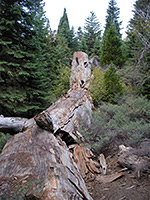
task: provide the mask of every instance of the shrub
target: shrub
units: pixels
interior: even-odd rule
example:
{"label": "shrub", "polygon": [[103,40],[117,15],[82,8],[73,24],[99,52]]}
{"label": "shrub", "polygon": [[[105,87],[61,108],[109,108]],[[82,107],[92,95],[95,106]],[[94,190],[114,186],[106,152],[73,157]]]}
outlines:
{"label": "shrub", "polygon": [[109,102],[113,103],[116,95],[120,96],[123,92],[123,85],[120,80],[120,77],[116,72],[115,66],[112,64],[106,71],[103,69],[102,69],[99,67],[94,68],[93,73],[93,79],[91,80],[89,90],[90,90],[94,105],[97,106],[101,104],[103,102],[101,101]]}
{"label": "shrub", "polygon": [[70,86],[70,79],[71,69],[67,66],[60,64],[57,68],[58,74],[57,78],[54,82],[53,90],[50,93],[50,97],[52,102],[54,102],[60,98],[62,94],[63,95],[64,94],[69,90]]}
{"label": "shrub", "polygon": [[5,134],[1,132],[0,133],[0,154],[2,150],[7,141],[12,137],[9,133]]}
{"label": "shrub", "polygon": [[106,92],[105,97],[105,101],[112,103],[114,99],[114,98],[117,94],[121,95],[123,93],[123,89],[122,85],[120,81],[120,76],[117,74],[116,73],[115,65],[111,64],[109,68],[104,75],[104,85]]}
{"label": "shrub", "polygon": [[145,140],[150,138],[149,129],[150,131],[150,112],[149,114],[150,106],[150,102],[143,97],[136,97],[132,95],[130,96],[125,96],[119,99],[117,104],[103,103],[91,116],[91,125],[89,128],[83,121],[80,127],[80,131],[86,138],[89,142],[89,146],[96,152],[101,151],[106,145],[108,149],[108,147],[112,141],[117,142],[117,146],[122,143],[126,145],[136,146]]}
{"label": "shrub", "polygon": [[89,90],[91,94],[91,96],[93,100],[94,105],[97,106],[101,103],[102,100],[104,100],[105,94],[106,93],[104,85],[104,78],[105,70],[103,69],[98,66],[94,68],[93,71],[93,77],[90,83]]}

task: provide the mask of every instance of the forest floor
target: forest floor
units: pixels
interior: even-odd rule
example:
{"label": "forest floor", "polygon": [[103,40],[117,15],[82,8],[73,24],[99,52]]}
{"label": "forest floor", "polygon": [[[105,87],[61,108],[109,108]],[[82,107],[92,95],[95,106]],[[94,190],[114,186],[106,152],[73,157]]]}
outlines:
{"label": "forest floor", "polygon": [[[86,182],[87,188],[89,192],[93,199],[94,200],[150,200],[150,175],[146,174],[141,174],[141,178],[138,178],[134,172],[130,170],[126,170],[120,178],[114,180],[114,181],[106,183],[102,183],[98,181],[96,177],[94,177],[91,179],[87,179]],[[115,155],[111,157],[108,157],[106,160],[108,164],[108,170],[107,175],[103,175],[106,176],[112,174],[118,173],[121,169],[119,165],[117,163],[117,156]]]}

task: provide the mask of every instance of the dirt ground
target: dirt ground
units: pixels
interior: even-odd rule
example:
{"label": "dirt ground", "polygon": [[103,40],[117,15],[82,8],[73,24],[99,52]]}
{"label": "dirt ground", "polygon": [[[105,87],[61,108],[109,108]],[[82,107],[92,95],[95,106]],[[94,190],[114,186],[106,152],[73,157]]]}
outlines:
{"label": "dirt ground", "polygon": [[[87,188],[89,192],[93,199],[94,200],[150,200],[150,174],[141,174],[141,176],[139,179],[136,174],[131,170],[126,169],[123,173],[123,176],[111,182],[106,183],[102,183],[95,177],[87,179],[86,182]],[[122,170],[121,165],[120,167],[118,163],[117,165],[117,156],[111,156],[113,157],[109,157],[106,159],[108,168],[106,176],[117,173]]]}

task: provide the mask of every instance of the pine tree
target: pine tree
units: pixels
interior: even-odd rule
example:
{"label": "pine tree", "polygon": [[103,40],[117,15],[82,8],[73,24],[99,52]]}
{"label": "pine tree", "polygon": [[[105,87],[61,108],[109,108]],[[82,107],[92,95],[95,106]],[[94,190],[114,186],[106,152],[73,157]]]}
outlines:
{"label": "pine tree", "polygon": [[106,23],[105,27],[104,36],[105,36],[111,25],[113,23],[115,27],[116,31],[118,37],[121,38],[120,30],[122,29],[120,28],[121,24],[123,23],[118,21],[120,13],[120,8],[118,8],[117,3],[115,0],[110,0],[109,3],[109,5],[107,10]]}
{"label": "pine tree", "polygon": [[[128,26],[127,36],[128,46],[128,58],[132,61],[137,64],[139,62],[140,54],[140,53],[143,48],[142,41],[137,34],[140,28],[140,24],[142,24],[140,20],[140,18],[137,13],[142,9],[146,11],[147,10],[148,0],[143,0],[145,1],[137,0],[134,6],[135,7],[134,12],[133,18],[130,21],[130,22]],[[144,30],[142,30],[142,35],[143,35],[145,31],[146,34],[146,31]],[[148,24],[144,22],[144,25]],[[144,12],[143,13],[144,15]]]}
{"label": "pine tree", "polygon": [[69,48],[71,41],[71,32],[69,24],[68,16],[67,15],[66,8],[64,8],[64,12],[63,15],[60,20],[58,27],[58,34],[61,39],[64,40],[64,41],[67,45]]}
{"label": "pine tree", "polygon": [[117,67],[121,67],[122,66],[124,61],[123,56],[121,45],[121,40],[117,35],[115,26],[112,22],[112,24],[107,32],[107,33],[103,39],[101,50],[102,51],[100,59],[102,66],[109,65],[112,63],[116,65]]}
{"label": "pine tree", "polygon": [[72,25],[71,31],[71,35],[72,41],[70,45],[70,48],[72,52],[72,54],[76,51],[78,51],[78,40],[73,26]]}
{"label": "pine tree", "polygon": [[2,0],[0,7],[0,28],[1,32],[0,49],[0,80],[1,84],[0,91],[0,112],[7,116],[23,116],[30,117],[43,109],[47,104],[45,99],[47,94],[49,78],[44,74],[47,74],[48,68],[48,64],[46,60],[48,49],[46,45],[47,39],[48,30],[45,26],[46,18],[45,20],[43,9],[43,5],[40,0],[38,1],[28,1],[24,0],[20,1],[15,0],[11,1]]}
{"label": "pine tree", "polygon": [[109,69],[105,72],[104,77],[104,86],[106,91],[105,94],[105,101],[112,103],[113,103],[114,99],[114,98],[117,94],[121,95],[123,91],[122,85],[121,85],[120,81],[120,77],[117,73],[116,75],[116,70],[114,65],[112,63],[109,67]]}
{"label": "pine tree", "polygon": [[81,41],[81,39],[83,36],[82,26],[81,28],[79,25],[77,33],[77,38],[79,45]]}
{"label": "pine tree", "polygon": [[52,32],[49,25],[49,22],[45,15],[44,9],[44,2],[43,4],[41,0],[39,0],[34,3],[34,7],[32,13],[34,16],[33,26],[36,33],[35,37],[34,35],[33,37],[34,43],[36,46],[36,53],[35,51],[36,57],[37,73],[38,79],[37,79],[39,87],[43,94],[42,96],[43,100],[43,108],[48,107],[51,101],[48,97],[48,91],[52,90],[53,88],[53,79],[57,79],[56,74],[56,62],[57,64],[56,57],[56,51],[52,43],[53,43]]}
{"label": "pine tree", "polygon": [[78,51],[82,51],[88,54],[88,48],[86,42],[86,38],[85,40],[84,34],[81,27],[79,27],[77,32],[77,36],[76,39],[77,37],[78,47]]}
{"label": "pine tree", "polygon": [[99,57],[101,54],[101,41],[97,38],[95,41],[92,51],[92,56],[98,55],[97,56]]}
{"label": "pine tree", "polygon": [[[86,44],[88,48],[88,55],[91,56],[94,51],[94,46],[96,42],[98,44],[99,41],[99,46],[100,46],[101,34],[100,24],[94,12],[92,11],[91,10],[89,17],[87,17],[86,21],[85,19],[84,33],[84,37],[86,41]],[[99,51],[96,52],[99,53]],[[98,54],[97,56],[99,56]]]}
{"label": "pine tree", "polygon": [[[70,29],[70,27],[68,17],[66,10],[66,8],[64,8],[63,16],[61,17],[58,27],[58,33],[57,31],[58,37],[58,44],[60,49],[61,47],[65,50],[64,51],[63,57],[67,57],[69,62],[69,60],[69,58],[72,57],[73,52],[76,51],[76,46],[77,44],[75,44],[75,47],[74,44],[75,43],[76,43],[75,34],[74,32],[74,28]],[[67,64],[70,62],[66,63],[63,64]]]}
{"label": "pine tree", "polygon": [[127,41],[128,47],[128,56],[129,60],[132,64],[134,66],[135,72],[135,74],[138,68],[138,73],[141,73],[141,77],[136,84],[138,89],[138,92],[143,95],[145,95],[149,100],[150,98],[150,66],[149,68],[150,60],[150,14],[149,12],[150,8],[150,4],[149,0],[138,0],[135,2],[134,9],[134,13],[133,17],[130,21],[130,23],[128,29],[128,38],[127,36],[128,42]]}

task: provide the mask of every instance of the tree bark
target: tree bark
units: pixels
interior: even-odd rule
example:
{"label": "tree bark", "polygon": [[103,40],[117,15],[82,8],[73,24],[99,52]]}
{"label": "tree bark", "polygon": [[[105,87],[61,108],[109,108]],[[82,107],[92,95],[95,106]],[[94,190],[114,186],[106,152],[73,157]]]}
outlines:
{"label": "tree bark", "polygon": [[56,134],[60,133],[60,135],[67,144],[70,143],[77,143],[78,141],[83,139],[83,137],[76,131],[76,127],[80,126],[79,125],[78,121],[82,122],[80,121],[85,120],[90,127],[90,114],[92,111],[93,106],[92,99],[87,89],[88,88],[89,80],[91,75],[91,71],[90,66],[88,59],[87,54],[86,54],[82,52],[75,52],[73,56],[72,66],[72,70],[70,82],[71,87],[67,94],[65,95],[61,98],[55,103],[46,110],[41,113],[34,118],[37,124],[37,125],[46,130],[48,130]]}
{"label": "tree bark", "polygon": [[135,149],[130,147],[126,147],[123,145],[121,145],[119,146],[120,150],[118,157],[118,162],[121,166],[126,167],[129,169],[130,169],[136,172],[138,176],[139,178],[141,173],[141,172],[145,172],[150,173],[150,158],[147,156],[141,156],[137,154],[139,153],[136,153]]}
{"label": "tree bark", "polygon": [[14,117],[6,117],[0,116],[0,131],[6,133],[17,133],[22,131],[26,121],[28,120],[26,118]]}
{"label": "tree bark", "polygon": [[[66,95],[65,95],[49,108],[33,118],[25,121],[20,119],[8,122],[3,123],[3,128],[5,123],[9,129],[19,133],[13,136],[6,144],[0,156],[0,198],[7,199],[13,195],[15,200],[19,196],[25,198],[29,198],[43,200],[68,200],[72,199],[77,200],[92,200],[92,199],[87,190],[85,183],[81,174],[86,174],[78,168],[83,162],[82,158],[84,157],[84,163],[88,162],[85,169],[90,171],[93,173],[99,173],[99,164],[93,161],[92,162],[91,152],[85,148],[80,148],[77,144],[75,150],[71,151],[69,147],[75,143],[80,143],[83,138],[81,134],[77,130],[78,122],[82,117],[90,126],[90,121],[89,114],[92,110],[92,100],[87,90],[90,72],[90,66],[88,63],[88,58],[86,54],[82,52],[74,53],[72,71],[71,88]],[[78,152],[82,152],[83,157],[79,159]],[[79,161],[76,163],[74,158]],[[2,121],[5,121],[3,117]]]}

